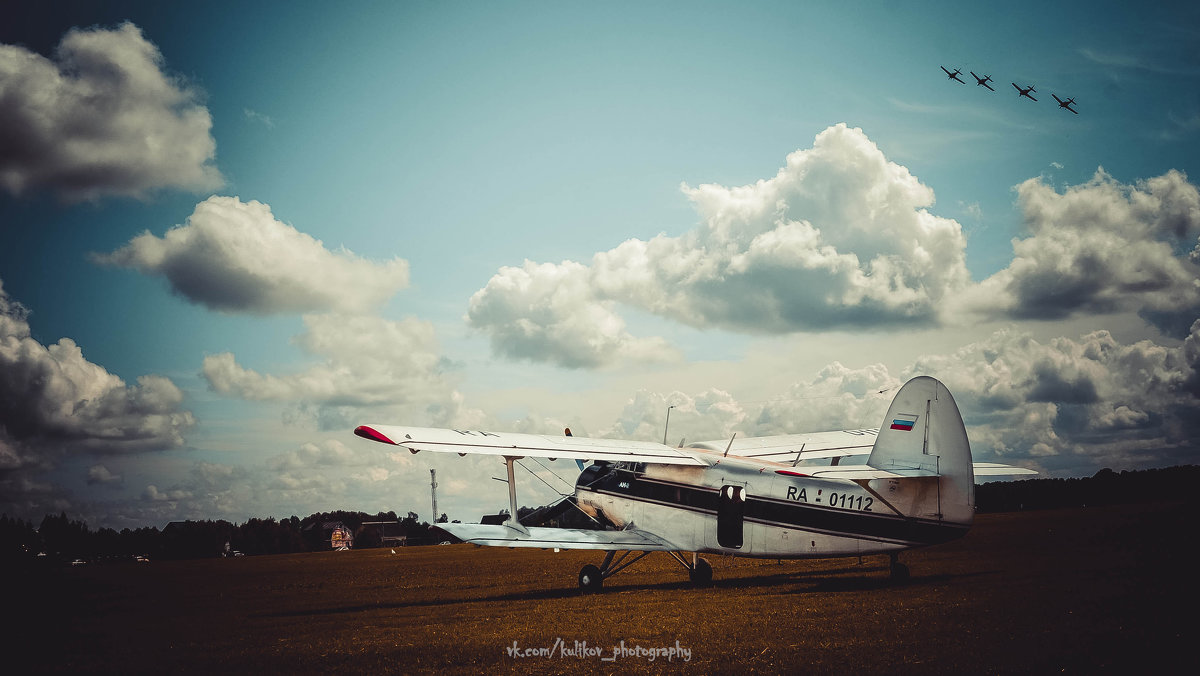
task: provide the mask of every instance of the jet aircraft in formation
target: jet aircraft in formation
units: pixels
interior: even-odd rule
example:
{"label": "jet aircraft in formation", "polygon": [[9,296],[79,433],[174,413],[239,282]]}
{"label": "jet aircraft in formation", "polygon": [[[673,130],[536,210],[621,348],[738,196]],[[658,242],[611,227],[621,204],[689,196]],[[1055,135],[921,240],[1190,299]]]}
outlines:
{"label": "jet aircraft in formation", "polygon": [[[1017,91],[1019,97],[1024,97],[1035,102],[1039,100],[1030,94],[1037,91],[1033,85],[1022,87],[1013,82],[1012,85]],[[1063,100],[1053,93],[1052,95],[1058,103],[1059,107],[1078,115],[1078,111],[1071,107],[1076,104],[1073,97]],[[989,75],[980,76],[971,71],[969,71],[976,81],[978,86],[984,87],[991,91],[996,91],[988,84],[993,81]],[[945,66],[940,66],[949,78],[964,84],[966,83],[958,77],[961,73],[961,70],[957,68],[953,71],[948,70]]]}

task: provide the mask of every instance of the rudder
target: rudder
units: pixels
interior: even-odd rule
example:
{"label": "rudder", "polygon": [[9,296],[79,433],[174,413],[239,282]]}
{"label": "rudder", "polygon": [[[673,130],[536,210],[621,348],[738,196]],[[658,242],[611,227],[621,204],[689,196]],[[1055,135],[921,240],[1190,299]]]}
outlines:
{"label": "rudder", "polygon": [[[974,515],[974,478],[971,451],[962,418],[954,399],[944,384],[932,377],[920,376],[908,381],[895,396],[878,435],[867,464],[877,469],[901,471],[920,470],[937,473],[937,478],[899,480],[903,485],[892,502],[908,516],[970,525]],[[898,489],[893,485],[888,490],[894,494]]]}

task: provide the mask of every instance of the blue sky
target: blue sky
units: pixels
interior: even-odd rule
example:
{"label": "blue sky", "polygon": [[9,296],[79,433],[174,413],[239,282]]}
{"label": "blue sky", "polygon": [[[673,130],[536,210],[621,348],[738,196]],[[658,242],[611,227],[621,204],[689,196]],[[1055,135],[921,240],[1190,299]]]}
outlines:
{"label": "blue sky", "polygon": [[[1200,209],[1194,179],[1200,141],[1200,17],[1189,3],[1020,3],[981,9],[948,2],[909,7],[872,3],[361,3],[343,9],[314,3],[169,5],[135,2],[10,8],[0,26],[0,307],[7,318],[0,326],[0,510],[31,519],[59,509],[95,525],[134,526],[185,518],[281,517],[334,508],[415,511],[428,519],[427,469],[439,469],[444,510],[467,521],[505,504],[485,460],[390,455],[349,434],[357,422],[469,427],[660,438],[666,406],[674,404],[671,432],[693,440],[879,424],[888,397],[876,394],[922,372],[942,378],[961,402],[977,459],[1017,462],[1060,477],[1196,461]],[[556,497],[526,474],[530,504]],[[1078,116],[1058,108],[1051,95],[1076,98]],[[1035,86],[1037,102],[1019,98],[1012,83]],[[994,93],[976,85],[968,71],[993,77]],[[961,70],[965,85],[947,79],[938,66]]]}

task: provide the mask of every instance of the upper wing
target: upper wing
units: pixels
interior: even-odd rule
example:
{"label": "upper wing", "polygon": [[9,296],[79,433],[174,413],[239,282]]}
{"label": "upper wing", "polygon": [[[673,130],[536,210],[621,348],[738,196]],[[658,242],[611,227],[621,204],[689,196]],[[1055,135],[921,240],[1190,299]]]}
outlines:
{"label": "upper wing", "polygon": [[695,443],[688,447],[722,453],[728,446],[730,455],[757,460],[763,460],[787,464],[793,464],[801,460],[839,457],[869,454],[877,437],[877,430],[871,429],[768,436],[734,439],[731,446],[727,439]]}
{"label": "upper wing", "polygon": [[609,531],[537,527],[529,527],[527,535],[505,525],[495,525],[440,523],[437,527],[466,542],[487,546],[634,551],[681,551],[681,548],[646,531],[638,529],[614,530]]}
{"label": "upper wing", "polygon": [[465,454],[469,453],[516,457],[538,457],[601,461],[622,461],[701,466],[707,464],[699,454],[653,442],[586,438],[582,437],[446,429],[403,427],[370,424],[356,427],[355,434],[366,439],[405,447],[414,453],[421,450]]}

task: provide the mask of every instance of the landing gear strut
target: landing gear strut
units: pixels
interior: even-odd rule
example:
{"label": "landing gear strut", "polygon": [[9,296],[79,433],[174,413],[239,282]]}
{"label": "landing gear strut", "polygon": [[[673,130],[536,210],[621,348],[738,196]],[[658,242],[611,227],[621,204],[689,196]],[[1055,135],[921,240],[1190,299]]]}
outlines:
{"label": "landing gear strut", "polygon": [[907,582],[910,576],[908,567],[898,561],[898,555],[894,552],[889,554],[890,563],[889,568],[892,581],[897,582]]}
{"label": "landing gear strut", "polygon": [[689,577],[692,584],[698,587],[705,587],[711,585],[713,576],[713,570],[707,559],[694,557],[693,565],[689,569]]}
{"label": "landing gear strut", "polygon": [[[581,569],[578,578],[581,591],[591,593],[601,591],[603,580],[621,571],[647,555],[650,552],[640,552],[632,558],[625,560],[632,552],[626,551],[619,554],[609,550],[600,566],[588,564]],[[679,552],[667,551],[671,556],[689,571],[689,579],[694,586],[707,586],[712,583],[713,571],[709,562],[693,553],[690,564]]]}
{"label": "landing gear strut", "polygon": [[605,578],[612,576],[646,556],[650,552],[640,552],[634,557],[626,562],[626,558],[633,552],[623,551],[618,558],[616,551],[608,551],[600,567],[591,564],[585,565],[579,573],[579,582],[581,591],[588,593],[600,591]]}

